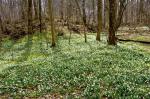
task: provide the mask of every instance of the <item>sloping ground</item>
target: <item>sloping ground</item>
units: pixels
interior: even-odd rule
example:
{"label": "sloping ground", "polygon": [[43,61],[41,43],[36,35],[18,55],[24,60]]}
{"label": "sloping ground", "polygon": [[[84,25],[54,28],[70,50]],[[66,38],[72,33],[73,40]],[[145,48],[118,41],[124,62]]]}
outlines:
{"label": "sloping ground", "polygon": [[123,31],[132,33],[135,32],[141,32],[150,31],[150,28],[147,26],[123,26],[119,27],[118,31]]}
{"label": "sloping ground", "polygon": [[124,46],[128,47],[126,46],[132,46],[139,50],[143,51],[141,52],[146,52],[150,53],[150,44],[137,43],[133,42],[124,42],[124,44],[123,42]]}
{"label": "sloping ground", "polygon": [[119,40],[124,41],[130,41],[137,42],[150,44],[150,32],[149,34],[147,33],[140,33],[142,34],[137,33],[139,34],[135,33],[133,34],[128,34],[120,35],[118,36]]}
{"label": "sloping ground", "polygon": [[[3,49],[2,53],[0,57],[0,68],[2,67],[0,75],[0,92],[1,98],[6,98],[10,97],[19,98],[39,98],[40,99],[45,97],[50,98],[67,98],[71,99],[73,98],[98,99],[102,97],[116,99],[120,98],[123,99],[127,98],[130,99],[136,99],[143,98],[148,99],[150,96],[150,53],[141,49],[136,47],[136,45],[129,43],[128,44],[120,43],[117,47],[107,46],[103,40],[101,43],[95,41],[95,36],[91,35],[88,36],[88,43],[84,43],[84,38],[78,35],[73,35],[70,46],[68,43],[68,37],[59,38],[58,45],[56,48],[49,48],[50,44],[49,45],[43,38],[41,42],[35,35],[33,38],[33,42],[27,42],[26,38],[15,43],[8,42],[4,43]],[[29,44],[31,46],[26,46]]]}
{"label": "sloping ground", "polygon": [[117,34],[119,40],[122,41],[130,41],[144,43],[150,44],[150,28],[148,27],[137,27],[133,28],[125,27],[120,27]]}

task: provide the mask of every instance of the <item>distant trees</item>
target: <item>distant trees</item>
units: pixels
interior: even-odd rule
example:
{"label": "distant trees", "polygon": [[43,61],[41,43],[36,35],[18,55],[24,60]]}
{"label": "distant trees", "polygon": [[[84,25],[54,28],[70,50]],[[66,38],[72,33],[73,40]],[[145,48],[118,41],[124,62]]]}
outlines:
{"label": "distant trees", "polygon": [[21,19],[24,20],[26,19],[27,13],[26,14],[27,10],[27,4],[28,0],[21,0]]}
{"label": "distant trees", "polygon": [[79,14],[81,17],[81,21],[83,24],[84,30],[84,34],[85,42],[87,42],[87,35],[85,29],[87,26],[87,21],[86,17],[87,19],[86,13],[85,0],[82,0],[81,5],[82,3],[82,8],[80,7],[79,2],[78,0],[75,0],[76,5],[79,12]]}
{"label": "distant trees", "polygon": [[[149,7],[149,0],[117,0],[117,2],[123,2],[121,1],[130,2],[128,6],[127,7],[127,11],[126,9],[125,14],[123,17],[123,23],[133,23],[134,21],[136,22],[138,21],[139,23],[142,17],[142,20],[146,20],[146,18],[143,14],[144,11],[145,13],[145,10],[148,14],[150,12],[147,10]],[[23,19],[27,16],[26,13],[28,11],[26,11],[28,0],[0,0],[0,2],[4,11],[4,13],[2,17],[5,16],[5,20],[9,18],[14,21],[15,20]],[[80,18],[78,17],[82,17],[84,18],[84,22],[88,23],[89,20],[88,20],[91,16],[91,19],[96,20],[97,14],[97,9],[96,4],[98,0],[74,0],[71,2],[74,9],[74,13],[75,17]],[[69,1],[67,0],[54,0],[53,6],[55,6],[54,10],[55,10],[56,14],[55,12],[56,17],[58,16],[59,18],[63,16],[65,16],[65,9],[68,5],[65,4]],[[33,18],[37,17],[38,19],[39,15],[39,0],[33,0],[33,9],[32,7],[33,13]],[[43,16],[48,16],[48,0],[43,0],[41,1],[42,5],[42,8]],[[107,5],[109,0],[102,0],[103,2],[103,6],[105,9]],[[80,7],[82,16],[79,15],[79,10],[75,10],[76,8],[78,9],[78,7]],[[118,4],[116,5],[117,9],[119,9],[120,3],[116,3]],[[80,19],[78,20],[73,20],[76,21],[83,21]],[[105,15],[106,9],[105,12],[101,12],[104,13],[101,15]],[[77,1],[79,5],[77,5],[75,1]],[[98,23],[95,20],[95,22],[94,25]]]}
{"label": "distant trees", "polygon": [[[56,30],[58,29],[54,27],[60,27],[64,28],[65,26],[69,25],[68,31],[69,30],[70,31],[77,32],[84,36],[85,42],[87,42],[87,33],[90,32],[97,32],[96,36],[96,40],[100,41],[101,40],[101,36],[102,30],[104,30],[108,31],[108,26],[109,28],[108,39],[108,44],[112,45],[116,45],[117,43],[117,39],[115,34],[120,26],[121,25],[133,25],[147,25],[148,27],[149,23],[150,19],[149,20],[150,11],[148,10],[150,7],[150,1],[148,0],[72,0],[71,2],[68,0],[53,0],[53,4],[51,0],[0,0],[0,11],[1,19],[0,21],[2,21],[0,25],[1,31],[5,31],[2,33],[8,35],[11,33],[10,29],[13,29],[14,33],[16,33],[15,29],[21,31],[25,36],[27,31],[26,31],[28,28],[28,34],[32,34],[34,31],[32,30],[39,30],[40,28],[40,34],[42,31],[42,25],[44,24],[52,26],[51,27],[51,45],[54,46],[56,45],[56,34],[55,28]],[[15,27],[17,25],[11,25],[14,24],[18,24],[18,22],[20,27],[25,27],[20,29],[19,29]],[[28,22],[28,25],[26,25],[26,22]],[[51,24],[46,24],[49,22]],[[42,23],[43,20],[43,24]]]}
{"label": "distant trees", "polygon": [[62,0],[60,1],[61,5],[60,4],[61,8],[60,11],[60,16],[61,20],[64,20],[64,1],[66,0]]}

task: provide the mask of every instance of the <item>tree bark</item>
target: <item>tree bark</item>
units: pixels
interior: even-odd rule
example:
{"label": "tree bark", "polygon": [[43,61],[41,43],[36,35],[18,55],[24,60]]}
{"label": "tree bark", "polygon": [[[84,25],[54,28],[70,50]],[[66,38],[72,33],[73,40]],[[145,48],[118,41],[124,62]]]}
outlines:
{"label": "tree bark", "polygon": [[98,0],[98,5],[97,3],[98,9],[98,13],[97,11],[98,15],[97,17],[98,21],[98,29],[96,39],[98,41],[100,41],[100,35],[102,31],[102,0]]}
{"label": "tree bark", "polygon": [[32,27],[33,29],[32,24],[32,16],[33,18],[32,11],[32,0],[28,0],[28,36],[33,34],[33,30]]}
{"label": "tree bark", "polygon": [[0,14],[0,26],[2,34],[4,31],[3,23],[2,22],[2,18]]}
{"label": "tree bark", "polygon": [[55,37],[54,24],[53,11],[52,0],[49,0],[49,12],[50,16],[49,14],[50,18],[51,28],[51,33],[52,37],[51,40],[52,38],[51,43],[51,47],[55,47],[56,46]]}
{"label": "tree bark", "polygon": [[105,0],[105,7],[106,5],[105,10],[106,8],[105,12],[106,10],[105,14],[106,12],[105,18],[106,16],[106,26],[105,26],[108,32],[109,28],[109,0]]}
{"label": "tree bark", "polygon": [[34,18],[37,19],[38,19],[38,9],[37,0],[33,0],[34,8],[34,15],[35,13]]}
{"label": "tree bark", "polygon": [[111,45],[116,45],[117,44],[116,41],[115,31],[116,33],[115,28],[116,24],[115,26],[116,18],[116,0],[109,0],[109,31],[108,44]]}
{"label": "tree bark", "polygon": [[1,29],[0,34],[0,50],[1,52],[1,47],[2,43],[1,45],[2,41],[2,34],[4,31],[4,29],[1,16],[0,14],[0,25]]}
{"label": "tree bark", "polygon": [[87,24],[86,13],[85,0],[82,0],[82,13],[83,13],[82,17],[85,27]]}
{"label": "tree bark", "polygon": [[42,4],[41,0],[39,0],[39,15],[40,27],[40,33],[42,33],[42,9],[41,2]]}

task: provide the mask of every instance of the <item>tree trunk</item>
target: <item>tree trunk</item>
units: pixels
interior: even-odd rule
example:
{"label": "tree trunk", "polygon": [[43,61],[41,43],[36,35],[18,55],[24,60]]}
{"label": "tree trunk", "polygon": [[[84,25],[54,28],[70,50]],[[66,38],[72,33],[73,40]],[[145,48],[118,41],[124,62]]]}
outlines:
{"label": "tree trunk", "polygon": [[61,5],[60,14],[61,20],[64,20],[64,0],[62,0],[60,1]]}
{"label": "tree trunk", "polygon": [[87,24],[86,13],[85,0],[82,0],[82,10],[83,16],[82,16],[85,27]]}
{"label": "tree trunk", "polygon": [[0,14],[0,29],[1,27],[0,36],[0,50],[1,52],[1,47],[2,43],[1,45],[2,41],[2,34],[4,31],[4,29],[1,16]]}
{"label": "tree trunk", "polygon": [[93,12],[93,14],[92,12],[93,16],[93,19],[92,26],[95,22],[95,0],[93,0],[92,5],[93,10],[92,8]]}
{"label": "tree trunk", "polygon": [[38,19],[38,9],[37,0],[33,0],[34,6],[34,11],[35,15],[34,18],[37,19]]}
{"label": "tree trunk", "polygon": [[98,13],[97,11],[98,15],[98,29],[96,39],[98,41],[100,41],[100,34],[102,31],[102,0],[98,0],[98,5],[97,3],[98,9]]}
{"label": "tree trunk", "polygon": [[32,16],[33,18],[32,13],[32,0],[28,0],[28,36],[33,34],[32,23]]}
{"label": "tree trunk", "polygon": [[85,0],[82,0],[82,11],[83,15],[82,16],[84,27],[84,32],[85,42],[87,42],[87,37],[85,28],[87,27],[87,21],[86,17],[87,19],[86,15],[86,11]]}
{"label": "tree trunk", "polygon": [[117,43],[116,44],[116,39],[115,32],[116,32],[115,28],[116,24],[115,26],[116,22],[115,24],[116,20],[116,0],[109,0],[109,31],[108,44],[111,45],[116,45]]}
{"label": "tree trunk", "polygon": [[105,9],[107,9],[105,11],[106,15],[105,16],[106,20],[106,24],[105,25],[107,26],[105,26],[108,32],[109,26],[109,0],[105,0],[105,7],[106,5]]}
{"label": "tree trunk", "polygon": [[49,15],[50,13],[49,17],[50,16],[51,30],[52,38],[50,39],[52,39],[51,43],[51,47],[55,47],[56,46],[55,37],[54,24],[53,11],[52,0],[49,0]]}
{"label": "tree trunk", "polygon": [[2,22],[2,18],[0,14],[0,26],[2,34],[4,31],[3,23]]}
{"label": "tree trunk", "polygon": [[41,4],[41,0],[39,0],[39,15],[40,27],[40,33],[42,33],[42,9]]}

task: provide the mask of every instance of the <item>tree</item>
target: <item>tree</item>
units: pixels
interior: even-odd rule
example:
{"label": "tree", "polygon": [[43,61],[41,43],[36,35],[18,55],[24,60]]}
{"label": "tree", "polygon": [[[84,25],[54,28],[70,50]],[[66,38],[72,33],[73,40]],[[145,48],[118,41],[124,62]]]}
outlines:
{"label": "tree", "polygon": [[116,0],[109,0],[109,38],[108,36],[109,40],[108,38],[108,44],[111,45],[116,45],[115,33],[116,31],[115,30],[115,26],[116,12],[116,8],[115,10],[116,4]]}
{"label": "tree", "polygon": [[64,20],[64,0],[62,0],[60,1],[61,5],[60,14],[61,20]]}
{"label": "tree", "polygon": [[41,2],[42,4],[41,0],[39,0],[39,15],[40,27],[40,34],[42,31],[42,9]]}
{"label": "tree", "polygon": [[109,0],[109,31],[108,44],[111,45],[117,45],[117,39],[115,34],[120,25],[122,21],[123,14],[128,3],[126,0],[119,0],[119,9],[117,12],[117,0]]}
{"label": "tree", "polygon": [[102,31],[102,0],[98,0],[97,7],[98,5],[98,13],[97,11],[98,15],[98,18],[97,16],[98,22],[98,29],[96,39],[98,41],[100,41],[100,34]]}
{"label": "tree", "polygon": [[28,0],[28,37],[31,38],[29,36],[33,34],[32,23],[32,17],[33,19],[32,10],[32,0]]}
{"label": "tree", "polygon": [[3,23],[2,22],[2,18],[0,14],[0,26],[2,34],[4,31]]}
{"label": "tree", "polygon": [[34,15],[35,13],[34,18],[37,19],[38,19],[38,6],[37,1],[39,0],[33,0],[34,8]]}
{"label": "tree", "polygon": [[86,12],[85,0],[82,0],[82,17],[85,27],[87,25],[87,21]]}
{"label": "tree", "polygon": [[54,24],[53,11],[52,0],[49,0],[49,14],[51,26],[51,33],[52,37],[51,40],[52,38],[51,43],[51,47],[55,47],[56,45],[55,35]]}
{"label": "tree", "polygon": [[87,35],[85,31],[85,28],[87,24],[86,23],[86,18],[85,5],[85,0],[82,0],[82,10],[80,7],[78,0],[75,0],[76,5],[78,10],[79,10],[79,13],[81,17],[84,28],[84,34],[85,42],[87,42]]}
{"label": "tree", "polygon": [[92,12],[93,15],[93,19],[92,26],[95,22],[95,0],[92,0],[92,6],[93,14]]}
{"label": "tree", "polygon": [[121,24],[123,16],[123,15],[128,4],[128,0],[119,0],[118,6],[119,5],[117,13],[118,11],[118,13],[116,17],[115,31],[117,31],[117,30]]}
{"label": "tree", "polygon": [[106,28],[108,31],[109,27],[109,0],[105,0],[106,8],[106,10],[105,14],[106,12],[105,18],[106,16],[106,22],[105,20],[106,24]]}
{"label": "tree", "polygon": [[0,30],[1,28],[0,35],[0,52],[1,50],[1,44],[2,38],[2,34],[4,31],[4,29],[1,16],[0,14]]}

